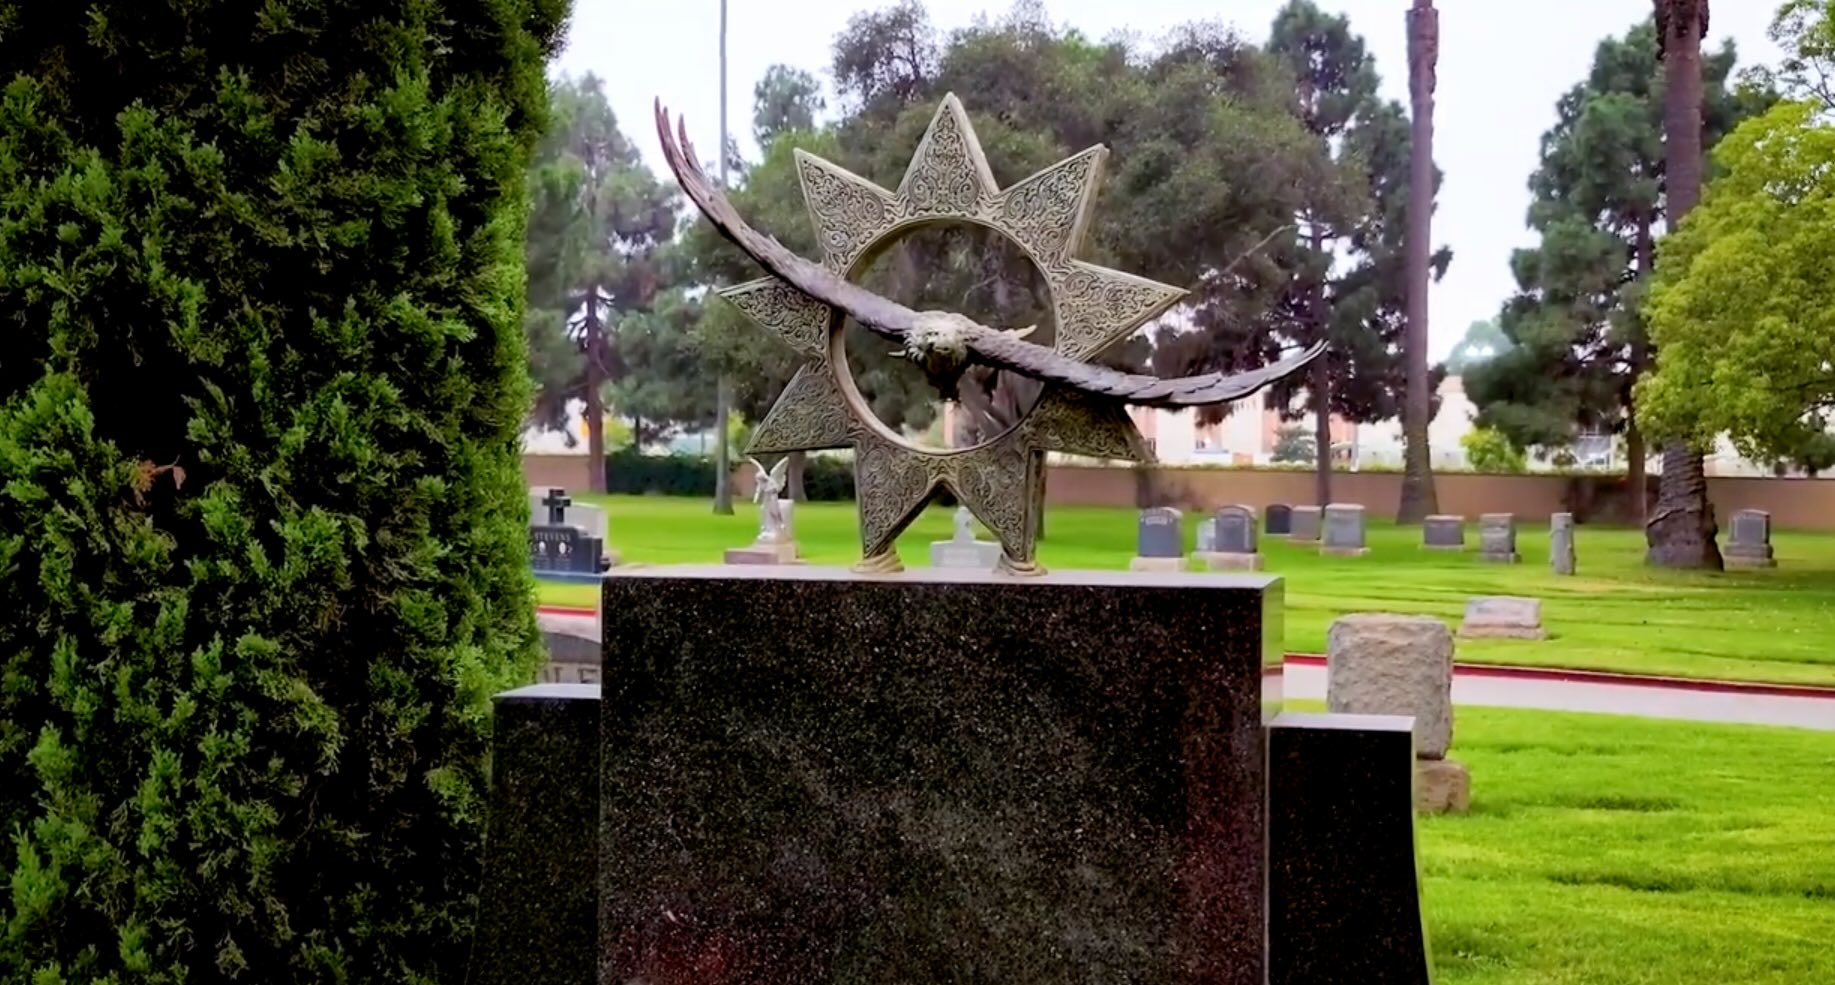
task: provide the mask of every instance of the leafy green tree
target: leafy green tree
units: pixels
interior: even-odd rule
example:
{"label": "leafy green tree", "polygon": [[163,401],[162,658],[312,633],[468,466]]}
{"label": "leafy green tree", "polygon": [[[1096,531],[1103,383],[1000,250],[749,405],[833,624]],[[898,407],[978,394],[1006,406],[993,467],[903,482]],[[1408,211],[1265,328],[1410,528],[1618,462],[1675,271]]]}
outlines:
{"label": "leafy green tree", "polygon": [[[1631,413],[1632,387],[1649,358],[1638,304],[1643,282],[1655,266],[1655,238],[1664,221],[1663,85],[1654,25],[1646,22],[1599,44],[1588,77],[1560,98],[1555,126],[1542,136],[1540,163],[1528,182],[1534,198],[1526,219],[1541,241],[1512,255],[1512,269],[1518,290],[1504,305],[1496,322],[1510,344],[1484,363],[1465,367],[1465,387],[1478,409],[1478,423],[1502,431],[1518,448],[1567,446],[1580,431],[1625,433],[1632,488],[1642,488],[1645,450]],[[1768,103],[1768,93],[1729,85],[1737,54],[1730,41],[1702,61],[1704,139],[1712,142]]]}
{"label": "leafy green tree", "polygon": [[1835,131],[1820,103],[1787,102],[1744,124],[1718,145],[1715,155],[1722,172],[1711,184],[1705,200],[1678,231],[1666,239],[1648,305],[1651,334],[1662,355],[1655,372],[1638,387],[1640,421],[1654,433],[1705,447],[1726,432],[1745,455],[1756,460],[1794,459],[1805,441],[1828,430],[1835,388],[1835,279],[1829,276],[1828,258],[1835,249]]}
{"label": "leafy green tree", "polygon": [[525,548],[526,500],[515,449],[529,394],[521,319],[525,165],[545,123],[544,59],[557,47],[566,6],[555,0],[323,0],[309,7],[224,0],[76,0],[0,5],[0,315],[10,327],[0,389],[0,817],[8,891],[0,899],[0,981],[23,983],[422,983],[462,981],[476,899],[492,691],[531,679],[541,657]]}
{"label": "leafy green tree", "polygon": [[1787,0],[1778,9],[1769,33],[1772,40],[1784,50],[1784,56],[1774,77],[1776,84],[1794,98],[1817,101],[1828,107],[1835,107],[1835,17],[1831,16],[1832,0]]}
{"label": "leafy green tree", "polygon": [[1460,440],[1470,468],[1475,472],[1498,474],[1517,474],[1527,471],[1527,455],[1524,450],[1514,446],[1510,439],[1499,431],[1489,428],[1479,427],[1466,432]]}
{"label": "leafy green tree", "polygon": [[1271,454],[1272,461],[1279,463],[1300,463],[1311,462],[1316,456],[1315,439],[1302,425],[1284,425],[1277,430],[1276,442]]}
{"label": "leafy green tree", "polygon": [[767,147],[781,134],[792,131],[805,132],[815,130],[817,115],[827,108],[819,84],[811,72],[778,63],[770,67],[754,88],[753,135],[760,147]]}
{"label": "leafy green tree", "polygon": [[[539,145],[529,173],[533,201],[525,251],[530,278],[529,313],[525,320],[537,389],[533,418],[540,427],[564,428],[569,402],[585,404],[590,478],[596,491],[604,488],[604,420],[612,384],[637,376],[620,391],[626,397],[668,386],[673,396],[619,412],[651,421],[652,438],[678,425],[700,423],[709,414],[683,390],[696,377],[668,378],[669,372],[684,369],[674,357],[691,348],[688,333],[693,325],[662,313],[682,306],[667,252],[676,234],[676,194],[645,166],[637,146],[619,128],[599,79],[590,75],[554,83],[552,125]],[[669,354],[653,364],[637,359],[639,341],[625,339],[627,333],[640,339],[645,354]],[[659,341],[658,332],[674,330],[674,340]]]}

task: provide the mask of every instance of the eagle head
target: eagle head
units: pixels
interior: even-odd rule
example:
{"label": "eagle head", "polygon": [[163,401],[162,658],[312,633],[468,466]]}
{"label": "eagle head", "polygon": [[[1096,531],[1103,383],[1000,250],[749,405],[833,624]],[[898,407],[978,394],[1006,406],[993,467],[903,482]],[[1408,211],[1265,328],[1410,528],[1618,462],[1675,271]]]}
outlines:
{"label": "eagle head", "polygon": [[969,337],[973,322],[964,316],[950,312],[921,312],[904,336],[904,345],[898,354],[912,361],[925,371],[929,380],[945,400],[956,400],[957,386],[961,375],[969,366],[971,353]]}

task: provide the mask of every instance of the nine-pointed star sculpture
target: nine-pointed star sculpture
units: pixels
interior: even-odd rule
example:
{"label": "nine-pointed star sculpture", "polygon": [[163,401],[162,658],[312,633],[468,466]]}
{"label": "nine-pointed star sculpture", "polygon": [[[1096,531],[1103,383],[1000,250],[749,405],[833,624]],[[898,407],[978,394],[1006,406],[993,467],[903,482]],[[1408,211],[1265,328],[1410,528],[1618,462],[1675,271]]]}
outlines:
{"label": "nine-pointed star sculpture", "polygon": [[[752,455],[852,447],[865,571],[899,571],[894,541],[940,491],[948,490],[1000,539],[1005,571],[1033,574],[1047,451],[1143,463],[1152,459],[1125,405],[1174,407],[1218,404],[1241,399],[1303,367],[1323,350],[1322,344],[1256,371],[1168,379],[1096,366],[1088,361],[1176,304],[1184,290],[1074,259],[1088,227],[1106,150],[1095,146],[1004,189],[996,184],[962,105],[950,94],[938,109],[895,192],[798,149],[796,168],[823,254],[821,265],[804,259],[748,225],[703,171],[681,123],[674,137],[659,99],[655,118],[665,157],[684,190],[717,229],[761,265],[770,276],[718,292],[806,359],[745,449]],[[1025,341],[1030,328],[1008,331],[983,326],[957,312],[918,312],[850,282],[882,249],[917,227],[943,223],[972,223],[995,229],[1019,246],[1046,282],[1057,334],[1051,348]],[[961,373],[974,364],[1023,374],[1045,384],[1033,411],[1008,431],[972,448],[930,449],[916,446],[880,422],[863,400],[846,365],[843,326],[848,316],[901,346],[900,353],[920,366],[945,399],[953,399]]]}

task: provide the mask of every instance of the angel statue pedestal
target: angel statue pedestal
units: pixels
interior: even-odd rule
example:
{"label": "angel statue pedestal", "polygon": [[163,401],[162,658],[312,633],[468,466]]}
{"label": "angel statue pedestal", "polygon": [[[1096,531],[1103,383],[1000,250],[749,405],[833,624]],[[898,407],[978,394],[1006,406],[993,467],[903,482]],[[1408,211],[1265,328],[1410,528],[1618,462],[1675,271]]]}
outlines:
{"label": "angel statue pedestal", "polygon": [[795,502],[780,495],[788,461],[787,456],[769,469],[752,459],[756,471],[754,499],[760,506],[760,532],[751,545],[725,550],[724,560],[728,564],[775,565],[799,563],[793,523]]}
{"label": "angel statue pedestal", "polygon": [[[726,556],[742,564],[614,569],[602,585],[601,687],[551,684],[498,695],[487,846],[470,985],[723,982],[1081,985],[1132,981],[1184,985],[1425,985],[1430,976],[1415,854],[1413,719],[1280,713],[1284,582],[1279,577],[1181,572],[1046,571],[1036,562],[1048,452],[1119,461],[1151,460],[1127,406],[1211,406],[1249,395],[1304,366],[1319,348],[1257,371],[1166,379],[1111,369],[1092,360],[1181,299],[1182,290],[1077,260],[1105,152],[1097,146],[1005,189],[997,186],[960,102],[947,97],[920,142],[904,182],[891,191],[799,151],[796,164],[825,255],[818,266],[750,228],[658,113],[664,156],[691,201],[771,277],[719,292],[786,342],[805,362],[751,438],[750,454],[852,448],[862,556],[853,569],[796,565],[782,465],[757,468],[760,540]],[[906,231],[937,222],[971,222],[999,231],[1025,252],[1048,283],[1054,331],[1049,346],[945,312],[914,312],[846,280]],[[842,339],[848,318],[899,341],[946,401],[970,364],[1036,379],[1041,395],[1020,420],[972,448],[917,448],[872,415],[849,371]],[[996,569],[902,568],[896,538],[944,494],[962,504],[1000,543]]]}

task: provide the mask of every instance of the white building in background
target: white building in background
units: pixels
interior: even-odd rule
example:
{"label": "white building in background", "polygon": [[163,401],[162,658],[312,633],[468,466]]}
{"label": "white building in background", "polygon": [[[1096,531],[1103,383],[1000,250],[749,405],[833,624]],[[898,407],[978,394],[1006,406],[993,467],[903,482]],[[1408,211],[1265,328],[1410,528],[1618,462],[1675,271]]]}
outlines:
{"label": "white building in background", "polygon": [[[1196,411],[1134,407],[1133,415],[1161,461],[1169,465],[1271,465],[1281,429],[1298,426],[1311,436],[1314,424],[1310,418],[1284,422],[1277,408],[1268,405],[1265,390],[1232,406],[1230,415],[1216,424],[1199,424]],[[1402,460],[1402,427],[1399,419],[1358,426],[1335,416],[1330,423],[1334,457],[1348,466],[1400,467]],[[1475,409],[1465,394],[1461,378],[1449,375],[1439,387],[1440,409],[1428,428],[1435,467],[1460,468],[1466,463],[1461,438],[1471,430]]]}

